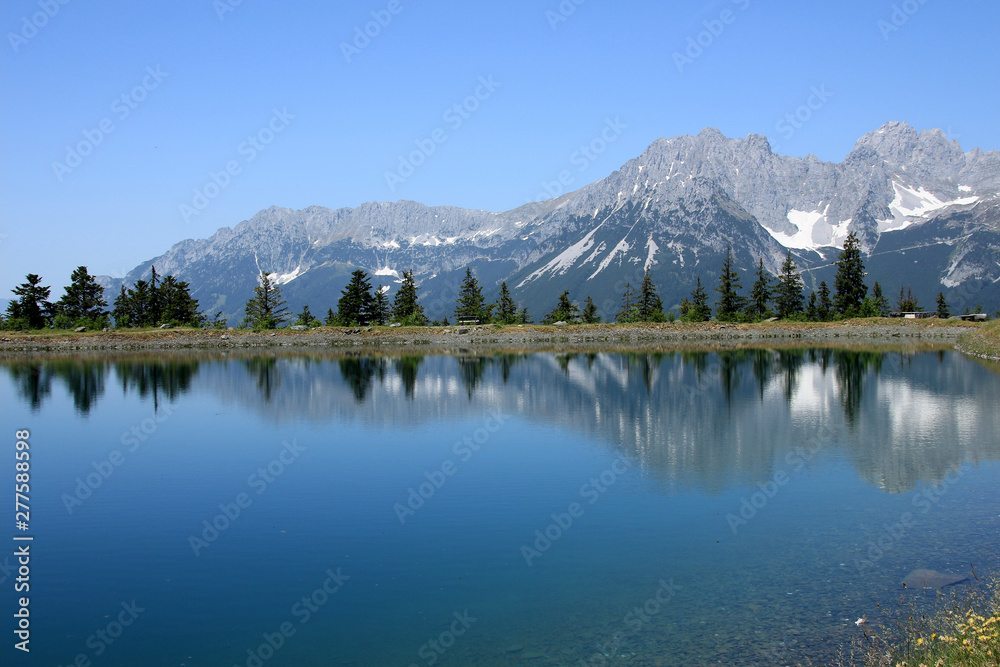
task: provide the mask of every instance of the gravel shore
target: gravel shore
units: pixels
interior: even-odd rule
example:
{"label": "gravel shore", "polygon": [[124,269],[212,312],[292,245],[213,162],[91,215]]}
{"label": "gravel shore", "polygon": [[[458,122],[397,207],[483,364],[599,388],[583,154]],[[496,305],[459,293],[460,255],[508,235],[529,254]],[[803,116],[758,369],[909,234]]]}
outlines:
{"label": "gravel shore", "polygon": [[301,347],[384,352],[415,350],[427,353],[442,351],[465,352],[511,349],[522,351],[561,350],[601,350],[648,347],[732,346],[809,343],[813,344],[892,345],[919,343],[955,344],[958,338],[984,325],[946,320],[865,319],[831,323],[787,323],[731,324],[712,322],[695,324],[569,325],[560,327],[533,325],[494,325],[397,328],[384,327],[338,328],[325,327],[303,332],[289,331],[263,332],[181,329],[110,332],[0,333],[0,354],[90,351],[124,351],[234,348],[239,349]]}

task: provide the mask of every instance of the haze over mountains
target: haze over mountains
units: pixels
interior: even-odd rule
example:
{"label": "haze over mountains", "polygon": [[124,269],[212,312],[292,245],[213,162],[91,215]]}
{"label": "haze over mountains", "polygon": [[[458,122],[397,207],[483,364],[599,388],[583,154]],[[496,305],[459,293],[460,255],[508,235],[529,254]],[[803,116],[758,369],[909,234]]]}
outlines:
{"label": "haze over mountains", "polygon": [[[160,256],[140,264],[124,278],[126,286],[148,276],[150,266],[189,282],[205,313],[223,312],[232,324],[239,320],[261,270],[274,274],[293,311],[307,303],[316,315],[334,307],[352,270],[362,267],[394,292],[404,270],[413,269],[428,317],[451,317],[460,280],[470,265],[492,299],[503,279],[536,320],[551,309],[563,289],[578,303],[592,295],[606,320],[614,317],[627,282],[636,287],[648,267],[667,307],[676,306],[700,278],[707,287],[714,287],[727,246],[731,246],[748,289],[759,257],[774,274],[790,248],[810,290],[823,279],[832,285],[834,262],[848,232],[856,232],[863,242],[869,285],[879,280],[890,298],[904,285],[911,286],[925,307],[932,309],[934,295],[943,290],[954,311],[981,304],[990,312],[1000,305],[1000,152],[966,151],[939,130],[917,131],[905,123],[891,122],[860,138],[842,163],[776,155],[761,134],[732,140],[711,127],[694,136],[655,140],[644,152],[607,177],[566,195],[499,213],[401,201],[333,210],[316,206],[297,211],[274,206],[207,239],[182,241]],[[112,299],[123,279],[101,278]]]}

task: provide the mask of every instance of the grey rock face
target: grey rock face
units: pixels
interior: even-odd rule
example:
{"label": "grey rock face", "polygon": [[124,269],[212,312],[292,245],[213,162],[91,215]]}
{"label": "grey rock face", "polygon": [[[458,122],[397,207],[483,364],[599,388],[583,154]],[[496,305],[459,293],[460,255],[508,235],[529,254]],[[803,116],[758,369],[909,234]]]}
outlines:
{"label": "grey rock face", "polygon": [[[281,284],[291,307],[334,305],[351,269],[361,267],[373,275],[373,282],[396,286],[405,270],[413,270],[432,318],[449,314],[454,305],[456,273],[473,266],[489,293],[505,279],[518,299],[538,313],[551,310],[551,293],[571,288],[575,295],[593,294],[606,318],[626,283],[636,286],[646,268],[653,272],[659,285],[670,282],[664,301],[671,304],[697,272],[717,271],[718,256],[731,246],[744,269],[761,259],[776,274],[787,248],[794,249],[802,264],[827,264],[850,230],[859,234],[867,251],[873,251],[888,235],[913,235],[930,221],[968,214],[976,227],[997,233],[997,195],[1000,189],[1000,152],[964,151],[939,130],[917,131],[905,123],[892,122],[860,138],[842,163],[776,155],[761,134],[730,140],[711,127],[696,135],[655,140],[644,152],[607,177],[568,194],[500,213],[400,201],[333,210],[316,206],[297,211],[273,206],[232,228],[224,228],[208,239],[182,241],[164,254],[137,267],[124,278],[126,285],[148,276],[150,267],[190,282],[203,310],[238,320],[262,270]],[[949,258],[947,287],[972,277],[986,282],[1000,275],[980,246],[973,266],[959,256]],[[942,227],[935,241],[946,244],[971,235],[958,224]],[[102,278],[112,297],[122,281]]]}

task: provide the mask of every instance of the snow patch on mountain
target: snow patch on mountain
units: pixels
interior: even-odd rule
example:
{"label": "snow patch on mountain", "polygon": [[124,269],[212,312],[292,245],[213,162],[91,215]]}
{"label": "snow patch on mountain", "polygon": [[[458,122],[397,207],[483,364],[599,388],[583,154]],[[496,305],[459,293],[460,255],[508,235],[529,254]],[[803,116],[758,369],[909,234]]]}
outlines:
{"label": "snow patch on mountain", "polygon": [[652,234],[649,235],[646,246],[648,253],[644,266],[644,271],[649,271],[652,265],[656,263],[654,256],[659,251],[659,247],[653,239]]}
{"label": "snow patch on mountain", "polygon": [[[945,202],[941,200],[922,186],[918,188],[909,187],[893,180],[895,198],[889,206],[894,218],[878,221],[878,229],[879,233],[904,229],[920,219],[926,219],[934,212],[952,206],[973,204],[980,200],[976,196],[960,198]],[[958,188],[964,192],[971,191],[971,187],[967,191],[964,186]]]}
{"label": "snow patch on mountain", "polygon": [[286,285],[300,276],[305,273],[301,266],[298,266],[291,272],[284,274],[271,274],[273,277],[272,282],[277,285]]}
{"label": "snow patch on mountain", "polygon": [[569,247],[548,263],[531,274],[517,285],[518,288],[549,273],[553,276],[565,274],[575,263],[577,259],[594,245],[593,236],[603,223],[592,230],[579,241]]}
{"label": "snow patch on mountain", "polygon": [[611,264],[612,261],[620,254],[624,256],[631,248],[631,246],[628,242],[627,237],[622,239],[602,261],[595,272],[588,277],[588,280],[592,279]]}
{"label": "snow patch on mountain", "polygon": [[401,280],[401,277],[398,271],[387,267],[383,267],[376,270],[373,275],[378,276],[391,276],[397,279],[397,280]]}
{"label": "snow patch on mountain", "polygon": [[847,229],[852,219],[840,221],[831,221],[829,217],[830,203],[822,210],[805,211],[796,209],[790,210],[787,215],[787,219],[796,229],[796,233],[790,234],[765,228],[777,241],[787,248],[807,250],[815,250],[821,247],[835,246],[840,247],[847,235]]}

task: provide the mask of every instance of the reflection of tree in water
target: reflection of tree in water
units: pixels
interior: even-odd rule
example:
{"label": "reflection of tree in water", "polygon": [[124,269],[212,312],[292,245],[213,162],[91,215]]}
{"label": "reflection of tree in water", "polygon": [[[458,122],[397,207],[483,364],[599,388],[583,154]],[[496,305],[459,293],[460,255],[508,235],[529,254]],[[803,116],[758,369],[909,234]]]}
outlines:
{"label": "reflection of tree in water", "polygon": [[102,361],[76,360],[60,360],[49,362],[53,375],[63,381],[73,398],[74,407],[82,414],[88,414],[103,394],[105,387],[105,377],[109,363]]}
{"label": "reflection of tree in water", "polygon": [[784,377],[784,385],[786,402],[790,402],[797,386],[799,372],[806,358],[806,353],[802,350],[792,349],[790,350],[779,350],[778,353],[777,365]]}
{"label": "reflection of tree in water", "polygon": [[470,401],[477,386],[481,380],[484,372],[490,360],[485,357],[470,357],[466,356],[457,358],[459,372],[459,376],[466,389],[468,397]]}
{"label": "reflection of tree in water", "polygon": [[836,363],[836,377],[846,418],[849,425],[853,426],[859,414],[863,392],[865,376],[870,369],[874,369],[876,376],[880,373],[885,355],[881,353],[861,351],[838,350],[833,353],[833,357]]}
{"label": "reflection of tree in water", "polygon": [[741,375],[739,371],[740,367],[751,360],[749,355],[746,350],[723,350],[716,353],[719,363],[719,370],[720,384],[722,388],[727,405],[731,404],[734,390],[738,387]]}
{"label": "reflection of tree in water", "polygon": [[579,355],[575,353],[570,353],[566,354],[560,354],[554,355],[557,363],[564,374],[568,375],[568,367],[570,362]]}
{"label": "reflection of tree in water", "polygon": [[339,365],[342,376],[351,388],[354,394],[355,400],[360,404],[364,403],[372,384],[373,378],[377,377],[380,383],[384,381],[387,364],[385,358],[361,357],[347,357],[339,360]]}
{"label": "reflection of tree in water", "polygon": [[261,392],[266,402],[269,402],[273,393],[281,385],[280,373],[277,367],[277,361],[276,357],[254,356],[241,361],[249,373],[256,376],[257,386]]}
{"label": "reflection of tree in water", "polygon": [[[494,363],[499,365],[501,372],[502,380],[505,385],[508,382],[512,368],[520,363],[527,358],[527,354],[502,353],[498,353],[493,359]],[[587,355],[590,356],[597,356],[595,355]]]}
{"label": "reflection of tree in water", "polygon": [[424,357],[420,356],[403,356],[395,360],[395,369],[403,384],[405,397],[413,401],[419,365],[424,361]]}
{"label": "reflection of tree in water", "polygon": [[628,352],[624,354],[630,373],[634,369],[638,371],[641,375],[647,395],[651,393],[654,384],[656,384],[659,369],[664,359],[673,356],[658,352],[650,353],[638,353]]}
{"label": "reflection of tree in water", "polygon": [[771,375],[775,356],[774,352],[768,349],[760,348],[756,348],[749,351],[751,367],[757,387],[759,398],[763,401],[764,390]]}
{"label": "reflection of tree in water", "polygon": [[155,410],[157,408],[161,392],[172,401],[189,390],[193,377],[198,373],[199,363],[195,361],[177,362],[165,362],[161,361],[149,362],[122,361],[116,364],[116,372],[120,380],[124,393],[128,393],[129,389],[136,390],[141,397],[152,395]]}
{"label": "reflection of tree in water", "polygon": [[28,402],[32,411],[37,411],[41,406],[43,402],[51,393],[51,385],[52,373],[47,364],[32,362],[12,363],[8,365],[8,371],[17,388],[18,394]]}

